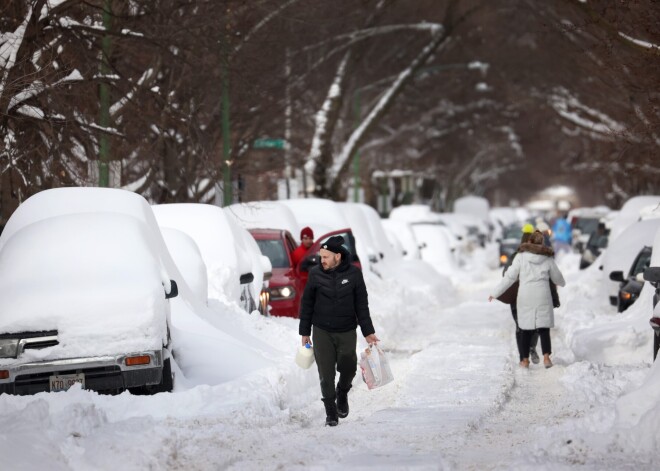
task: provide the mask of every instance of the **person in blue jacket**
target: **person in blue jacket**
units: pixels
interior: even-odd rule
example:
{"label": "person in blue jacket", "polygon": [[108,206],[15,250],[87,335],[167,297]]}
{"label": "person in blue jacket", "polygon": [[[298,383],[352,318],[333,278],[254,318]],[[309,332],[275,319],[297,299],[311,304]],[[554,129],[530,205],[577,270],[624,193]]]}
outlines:
{"label": "person in blue jacket", "polygon": [[555,220],[552,229],[554,248],[555,253],[558,253],[562,251],[570,252],[572,240],[572,231],[571,224],[567,221],[566,215],[562,215]]}

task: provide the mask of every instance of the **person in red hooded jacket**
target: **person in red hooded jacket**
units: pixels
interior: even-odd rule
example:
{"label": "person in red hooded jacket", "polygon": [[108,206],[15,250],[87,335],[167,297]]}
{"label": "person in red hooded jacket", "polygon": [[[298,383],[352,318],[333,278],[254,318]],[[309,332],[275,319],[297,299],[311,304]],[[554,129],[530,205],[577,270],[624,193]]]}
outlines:
{"label": "person in red hooded jacket", "polygon": [[292,255],[294,266],[297,266],[299,262],[303,259],[305,255],[314,242],[314,235],[312,229],[309,227],[304,227],[301,231],[300,236],[301,240],[301,244],[293,251]]}

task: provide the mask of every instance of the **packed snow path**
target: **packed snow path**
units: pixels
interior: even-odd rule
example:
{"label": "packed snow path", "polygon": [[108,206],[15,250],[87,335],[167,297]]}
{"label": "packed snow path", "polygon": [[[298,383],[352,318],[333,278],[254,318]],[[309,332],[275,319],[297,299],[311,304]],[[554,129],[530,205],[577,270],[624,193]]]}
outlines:
{"label": "packed snow path", "polygon": [[[194,454],[185,453],[186,445],[177,454],[177,466],[206,469],[212,465],[234,469],[485,469],[506,468],[525,447],[540,439],[534,432],[539,425],[558,422],[571,415],[570,409],[557,414],[563,388],[557,383],[564,367],[558,366],[548,370],[535,364],[530,371],[520,371],[513,353],[513,325],[508,309],[484,304],[487,293],[483,287],[463,294],[464,302],[426,318],[426,325],[419,325],[419,335],[433,337],[428,346],[420,351],[394,351],[390,352],[396,382],[381,389],[370,391],[358,380],[349,397],[352,413],[335,428],[323,427],[324,417],[322,403],[317,399],[279,423],[269,423],[262,427],[212,427],[202,453],[197,442]],[[197,440],[196,432],[189,438]]]}
{"label": "packed snow path", "polygon": [[102,396],[75,388],[65,393],[18,397],[0,396],[0,416],[9,426],[0,432],[0,451],[16,470],[30,470],[47,464],[50,470],[115,470],[119,456],[124,470],[231,470],[457,469],[636,469],[659,469],[654,447],[609,431],[614,417],[612,404],[626,391],[635,390],[648,374],[648,365],[606,366],[572,360],[570,349],[563,344],[565,317],[552,334],[556,366],[547,370],[536,364],[527,371],[518,368],[509,306],[486,302],[488,290],[499,280],[499,270],[460,283],[458,300],[420,307],[425,301],[407,297],[397,304],[396,291],[385,297],[382,287],[369,292],[376,311],[389,304],[388,315],[380,319],[383,347],[389,350],[396,382],[370,392],[358,376],[349,397],[351,414],[336,427],[325,427],[316,369],[301,370],[292,364],[297,322],[290,319],[265,319],[255,316],[221,320],[225,325],[235,321],[260,338],[280,346],[283,352],[271,368],[228,382],[202,383],[212,377],[208,371],[188,371],[188,381],[197,376],[202,384],[182,384],[174,394]]}

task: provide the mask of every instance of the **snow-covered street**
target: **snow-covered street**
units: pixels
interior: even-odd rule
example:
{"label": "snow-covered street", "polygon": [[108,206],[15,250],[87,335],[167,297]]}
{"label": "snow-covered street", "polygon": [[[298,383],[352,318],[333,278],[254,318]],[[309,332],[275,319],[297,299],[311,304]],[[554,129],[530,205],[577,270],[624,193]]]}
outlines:
{"label": "snow-covered street", "polygon": [[[292,361],[298,338],[296,319],[243,316],[242,326],[280,351],[274,366],[222,384],[179,387],[173,394],[104,396],[75,387],[64,393],[41,393],[34,396],[0,396],[0,413],[7,425],[0,436],[0,450],[16,469],[30,469],[46,463],[53,470],[117,469],[118,463],[126,470],[161,469],[530,469],[654,469],[659,464],[651,450],[641,443],[636,450],[615,424],[614,402],[623,394],[638,387],[649,372],[649,363],[606,366],[575,360],[565,341],[568,332],[561,328],[575,297],[584,292],[575,278],[587,276],[570,268],[577,260],[572,255],[561,262],[570,284],[562,293],[564,303],[558,315],[558,329],[553,330],[554,367],[548,370],[536,364],[527,371],[518,368],[512,319],[507,305],[486,302],[488,290],[498,281],[500,270],[487,270],[480,264],[457,273],[459,291],[424,296],[372,279],[369,286],[373,315],[384,348],[389,352],[396,382],[370,392],[358,376],[349,397],[352,413],[336,427],[325,427],[315,368],[300,370]],[[422,300],[435,300],[430,306]]]}
{"label": "snow-covered street", "polygon": [[302,0],[125,1],[121,0],[5,0],[0,10],[0,429],[0,471],[428,470],[660,470],[660,92],[660,1]]}

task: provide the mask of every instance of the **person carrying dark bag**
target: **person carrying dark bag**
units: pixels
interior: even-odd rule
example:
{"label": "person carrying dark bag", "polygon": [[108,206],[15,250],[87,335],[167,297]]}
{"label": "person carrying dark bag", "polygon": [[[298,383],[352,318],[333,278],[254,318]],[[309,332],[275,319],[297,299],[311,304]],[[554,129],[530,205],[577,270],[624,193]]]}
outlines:
{"label": "person carrying dark bag", "polygon": [[[333,236],[320,247],[320,264],[312,268],[301,301],[299,330],[302,345],[313,342],[315,359],[319,375],[322,398],[326,413],[326,426],[337,426],[339,418],[344,418],[349,414],[348,394],[357,371],[357,358],[356,349],[357,341],[356,330],[359,324],[362,334],[370,345],[378,342],[370,315],[366,287],[361,270],[350,263],[350,254],[344,246],[344,239],[340,236]],[[335,388],[336,370],[340,376]]]}
{"label": "person carrying dark bag", "polygon": [[[517,281],[519,281],[519,287],[517,300],[518,320],[519,326],[522,332],[521,349],[524,355],[528,352],[531,338],[535,329],[539,331],[544,358],[544,367],[549,368],[553,365],[550,359],[551,349],[550,328],[554,327],[554,317],[552,297],[549,280],[559,286],[565,286],[565,281],[553,258],[554,252],[543,244],[543,234],[537,230],[532,235],[529,242],[520,246],[519,253],[501,281],[488,298],[489,302],[498,297]],[[520,367],[529,368],[529,359],[526,355],[520,362]]]}
{"label": "person carrying dark bag", "polygon": [[[504,293],[497,299],[503,302],[510,305],[511,312],[515,325],[515,335],[517,348],[519,355],[519,361],[526,357],[522,350],[522,332],[518,325],[517,306],[517,295],[519,284],[517,281]],[[538,332],[535,331],[530,340],[530,348],[528,353],[529,357],[534,364],[541,362],[536,349],[538,342]],[[522,229],[523,233],[521,237],[521,245],[528,242],[534,229],[531,224],[525,224]],[[519,247],[511,256],[503,270],[503,277],[518,253]]]}

